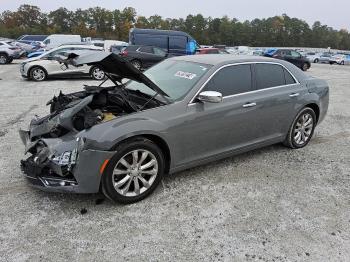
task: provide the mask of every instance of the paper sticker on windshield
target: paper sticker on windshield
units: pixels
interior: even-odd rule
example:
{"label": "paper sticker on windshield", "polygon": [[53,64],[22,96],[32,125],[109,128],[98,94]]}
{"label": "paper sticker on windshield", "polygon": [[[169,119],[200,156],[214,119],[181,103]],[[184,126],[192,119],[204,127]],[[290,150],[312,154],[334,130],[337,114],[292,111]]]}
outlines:
{"label": "paper sticker on windshield", "polygon": [[177,71],[175,74],[175,76],[188,79],[191,80],[197,76],[197,75],[192,73],[180,71]]}

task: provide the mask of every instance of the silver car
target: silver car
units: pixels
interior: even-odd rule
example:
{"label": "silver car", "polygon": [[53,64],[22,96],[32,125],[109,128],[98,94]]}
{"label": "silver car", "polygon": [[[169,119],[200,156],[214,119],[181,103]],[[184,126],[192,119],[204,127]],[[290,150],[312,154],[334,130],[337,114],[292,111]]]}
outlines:
{"label": "silver car", "polygon": [[76,66],[67,64],[61,62],[61,57],[71,52],[94,51],[101,51],[102,53],[102,48],[93,46],[83,45],[65,45],[52,49],[36,57],[28,59],[22,62],[20,66],[20,72],[23,78],[25,78],[36,81],[43,81],[50,77],[66,77],[87,75],[91,76],[94,80],[103,80],[105,76],[104,72],[100,68],[96,66],[92,67],[88,65]]}
{"label": "silver car", "polygon": [[[307,76],[299,69],[286,61],[259,57],[244,57],[228,55],[196,55],[169,58],[142,73],[119,56],[102,52],[70,60],[76,65],[86,64],[100,66],[115,85],[105,87],[95,86],[87,86],[84,91],[68,94],[61,94],[49,101],[50,114],[41,118],[37,117],[32,120],[28,131],[21,130],[20,135],[30,156],[21,162],[21,168],[32,184],[44,190],[59,192],[96,193],[100,190],[109,198],[120,203],[132,203],[143,199],[154,191],[165,173],[171,174],[212,161],[258,148],[278,143],[282,143],[290,148],[299,149],[305,147],[312,138],[315,128],[325,118],[329,101],[329,87],[325,81]],[[127,78],[132,80],[126,83],[121,78]]]}

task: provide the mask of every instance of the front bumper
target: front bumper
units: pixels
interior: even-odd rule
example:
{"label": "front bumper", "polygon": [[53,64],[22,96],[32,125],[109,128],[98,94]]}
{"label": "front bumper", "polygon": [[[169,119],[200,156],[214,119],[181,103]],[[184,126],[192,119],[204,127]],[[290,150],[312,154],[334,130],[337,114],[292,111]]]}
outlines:
{"label": "front bumper", "polygon": [[[77,142],[74,139],[70,141],[63,141],[66,139],[45,139],[48,140],[57,140],[55,141],[46,141],[47,148],[42,149],[39,153],[33,155],[26,159],[21,161],[21,170],[30,183],[35,187],[45,191],[55,192],[78,193],[95,193],[99,192],[100,183],[101,179],[100,168],[106,160],[111,158],[115,152],[111,151],[105,151],[86,149],[81,149],[81,151],[76,151],[74,163],[69,159],[69,165],[60,165],[55,161],[53,160],[52,153],[59,155],[65,153],[64,150],[74,150]],[[21,140],[26,144],[26,150],[36,146],[36,142],[30,143],[28,139],[28,132],[24,131],[20,131]],[[50,155],[51,156],[46,159],[46,155]],[[43,158],[39,162],[37,158]]]}

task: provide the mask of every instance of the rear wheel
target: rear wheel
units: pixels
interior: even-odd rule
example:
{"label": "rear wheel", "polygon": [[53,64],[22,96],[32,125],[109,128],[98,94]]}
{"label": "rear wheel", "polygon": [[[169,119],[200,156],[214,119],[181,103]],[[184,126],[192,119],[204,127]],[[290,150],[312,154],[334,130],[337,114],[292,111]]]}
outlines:
{"label": "rear wheel", "polygon": [[8,63],[8,59],[9,59],[7,54],[1,53],[0,56],[0,64],[4,64]]}
{"label": "rear wheel", "polygon": [[316,58],[314,61],[314,63],[318,63],[319,61],[320,60]]}
{"label": "rear wheel", "polygon": [[309,65],[306,63],[305,62],[302,66],[302,70],[305,71],[307,71],[309,69]]}
{"label": "rear wheel", "polygon": [[30,78],[35,81],[42,81],[46,80],[47,76],[46,72],[43,68],[39,67],[33,67],[30,71]]}
{"label": "rear wheel", "polygon": [[142,66],[141,62],[138,60],[132,60],[131,63],[133,66],[139,70],[141,70]]}
{"label": "rear wheel", "polygon": [[91,77],[95,80],[101,80],[105,79],[105,72],[101,69],[98,67],[95,66],[91,68],[90,73]]}
{"label": "rear wheel", "polygon": [[345,65],[345,62],[343,61],[339,64],[344,65]]}
{"label": "rear wheel", "polygon": [[141,200],[145,198],[153,192],[163,177],[164,169],[164,159],[162,151],[151,140],[140,138],[131,140],[118,146],[116,150],[117,152],[109,162],[102,176],[102,190],[105,195],[112,200],[124,204],[130,204]]}
{"label": "rear wheel", "polygon": [[316,121],[317,121],[315,112],[311,108],[307,107],[300,111],[294,120],[292,126],[291,126],[285,141],[284,140],[284,145],[294,149],[303,148],[308,144],[312,137],[316,126]]}

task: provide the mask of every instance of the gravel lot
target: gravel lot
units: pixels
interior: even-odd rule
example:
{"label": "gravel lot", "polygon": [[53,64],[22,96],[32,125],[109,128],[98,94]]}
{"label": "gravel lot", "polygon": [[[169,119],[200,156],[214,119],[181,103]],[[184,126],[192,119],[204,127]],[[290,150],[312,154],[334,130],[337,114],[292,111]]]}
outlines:
{"label": "gravel lot", "polygon": [[[323,123],[316,129],[315,136],[309,146],[301,150],[290,150],[278,145],[265,148],[166,177],[163,182],[151,197],[141,202],[127,206],[113,204],[99,195],[67,195],[41,192],[29,186],[20,171],[19,162],[23,157],[23,147],[16,130],[27,126],[34,114],[43,115],[49,111],[45,103],[60,90],[64,92],[80,90],[84,83],[92,84],[92,80],[59,80],[37,83],[24,80],[20,77],[18,61],[10,65],[0,66],[0,247],[1,261],[176,261],[350,261],[350,66],[313,65],[308,74],[328,80],[331,87],[331,97],[328,115]],[[80,214],[85,207],[87,213]]]}

